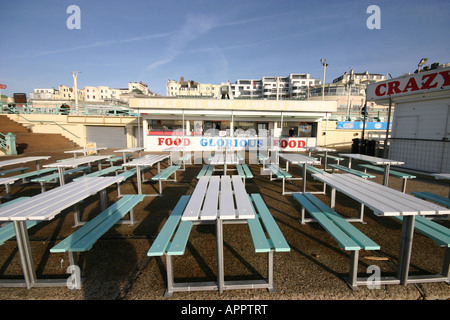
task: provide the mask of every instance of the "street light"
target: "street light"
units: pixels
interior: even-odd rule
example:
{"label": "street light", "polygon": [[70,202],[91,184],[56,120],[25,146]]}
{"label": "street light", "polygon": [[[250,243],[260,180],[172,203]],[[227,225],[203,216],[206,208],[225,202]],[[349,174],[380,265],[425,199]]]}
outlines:
{"label": "street light", "polygon": [[78,74],[82,71],[74,71],[73,70],[72,75],[74,79],[74,87],[75,101],[75,105],[78,112],[78,97],[77,82],[77,78]]}
{"label": "street light", "polygon": [[322,93],[322,100],[324,100],[324,89],[325,81],[326,67],[329,65],[326,63],[326,59],[322,59],[320,60],[323,65],[323,76]]}
{"label": "street light", "polygon": [[428,59],[429,58],[422,58],[419,63],[418,66],[418,73],[420,73],[420,70],[421,66],[425,65]]}

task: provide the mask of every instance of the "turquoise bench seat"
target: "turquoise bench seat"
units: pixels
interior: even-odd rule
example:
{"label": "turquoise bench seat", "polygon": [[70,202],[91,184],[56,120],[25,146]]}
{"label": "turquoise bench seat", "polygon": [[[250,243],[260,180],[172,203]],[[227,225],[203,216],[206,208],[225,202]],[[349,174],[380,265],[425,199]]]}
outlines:
{"label": "turquoise bench seat", "polygon": [[211,176],[213,174],[214,170],[214,165],[204,165],[197,176],[198,179],[203,176]]}
{"label": "turquoise bench seat", "polygon": [[[1,245],[8,240],[12,238],[16,235],[15,232],[14,222],[8,222],[7,223],[2,225],[0,228],[0,245]],[[0,209],[7,206],[16,202],[17,202],[21,201],[29,197],[22,197],[15,199],[0,205]],[[27,229],[29,229],[36,225],[42,221],[27,221],[26,224]]]}
{"label": "turquoise bench seat", "polygon": [[30,169],[29,167],[20,167],[18,168],[14,168],[0,171],[0,176],[3,176],[8,174],[13,173],[20,171],[21,171],[22,174],[26,171]]}
{"label": "turquoise bench seat", "polygon": [[[414,175],[397,171],[390,169],[389,171],[389,175],[399,178],[403,179],[402,192],[406,192],[406,185],[407,179],[413,179],[417,177]],[[385,172],[385,168],[384,167],[380,167],[368,164],[359,164],[360,167],[364,168],[364,172],[368,171],[366,170],[368,169],[374,171],[383,173]]]}
{"label": "turquoise bench seat", "polygon": [[122,166],[113,166],[100,170],[87,174],[81,177],[75,178],[74,181],[84,178],[91,177],[98,177],[103,176],[110,173],[114,173],[122,169]]}
{"label": "turquoise bench seat", "polygon": [[426,200],[431,200],[429,201],[435,202],[441,205],[448,207],[450,207],[450,198],[449,198],[432,193],[428,192],[412,192],[412,194],[416,197]]}
{"label": "turquoise bench seat", "polygon": [[[305,193],[294,193],[293,198],[298,201],[302,208],[300,222],[303,224],[310,221],[316,221],[337,241],[339,248],[351,252],[351,264],[348,282],[349,286],[353,289],[357,289],[357,271],[359,252],[361,249],[368,250],[379,250],[380,246],[351,224],[345,219],[339,215],[313,195]],[[305,211],[309,213],[313,218],[308,221],[305,217]]]}
{"label": "turquoise bench seat", "polygon": [[333,171],[332,171],[334,174],[335,169],[343,171],[357,176],[363,178],[375,178],[376,176],[365,173],[357,170],[346,167],[341,165],[335,164],[329,164],[328,166],[333,168]]}

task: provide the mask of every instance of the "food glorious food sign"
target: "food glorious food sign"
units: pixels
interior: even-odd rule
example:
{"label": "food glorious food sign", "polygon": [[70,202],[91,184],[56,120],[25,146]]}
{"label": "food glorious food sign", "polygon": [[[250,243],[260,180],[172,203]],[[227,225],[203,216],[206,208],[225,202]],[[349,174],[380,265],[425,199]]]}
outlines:
{"label": "food glorious food sign", "polygon": [[196,136],[160,136],[148,135],[146,138],[146,150],[151,151],[166,151],[172,148],[182,148],[186,151],[209,151],[220,150],[224,148],[230,148],[237,151],[244,150],[258,150],[277,149],[287,151],[302,151],[304,147],[311,146],[315,146],[316,142],[316,138],[283,138],[261,137],[210,137],[204,136],[200,137]]}

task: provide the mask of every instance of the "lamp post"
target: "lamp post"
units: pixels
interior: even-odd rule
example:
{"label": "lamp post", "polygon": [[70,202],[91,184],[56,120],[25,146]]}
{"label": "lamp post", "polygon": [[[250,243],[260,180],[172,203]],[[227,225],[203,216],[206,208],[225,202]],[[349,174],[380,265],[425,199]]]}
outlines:
{"label": "lamp post", "polygon": [[347,82],[348,97],[347,108],[347,121],[351,121],[350,114],[350,101],[351,87],[353,83],[354,79],[354,72],[352,68],[350,71],[349,78]]}
{"label": "lamp post", "polygon": [[421,66],[426,64],[426,63],[428,59],[429,58],[422,58],[419,63],[418,66],[418,73],[420,73]]}
{"label": "lamp post", "polygon": [[80,72],[81,71],[75,71],[71,73],[74,79],[74,86],[75,102],[76,109],[78,112],[78,98],[77,81],[77,77]]}
{"label": "lamp post", "polygon": [[329,65],[326,63],[326,59],[322,59],[320,60],[323,66],[323,76],[322,93],[322,100],[324,100],[324,89],[325,83],[326,67]]}

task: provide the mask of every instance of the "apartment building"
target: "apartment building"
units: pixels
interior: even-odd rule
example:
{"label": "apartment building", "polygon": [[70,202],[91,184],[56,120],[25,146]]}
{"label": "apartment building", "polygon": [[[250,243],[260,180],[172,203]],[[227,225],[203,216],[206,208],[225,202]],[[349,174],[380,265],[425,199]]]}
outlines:
{"label": "apartment building", "polygon": [[194,80],[185,81],[184,77],[180,77],[180,81],[172,80],[169,79],[166,86],[166,95],[169,97],[202,97],[215,99],[219,98],[220,92],[220,85],[210,84],[204,84],[193,81]]}
{"label": "apartment building", "polygon": [[[129,82],[127,88],[111,88],[107,86],[86,86],[82,89],[78,89],[78,101],[83,102],[95,102],[114,103],[123,102],[127,103],[129,98],[136,95],[151,96],[157,95],[149,90],[148,85],[141,82]],[[58,90],[54,89],[34,89],[34,92],[30,93],[30,100],[75,100],[75,96],[73,88],[64,85],[60,85]]]}
{"label": "apartment building", "polygon": [[309,88],[312,86],[321,84],[321,80],[317,79],[311,78],[310,74],[302,73],[292,74],[286,77],[278,76],[268,76],[261,79],[240,79],[235,82],[235,84],[231,84],[232,93],[234,98],[239,99],[267,99],[271,100],[294,99],[307,99]]}

